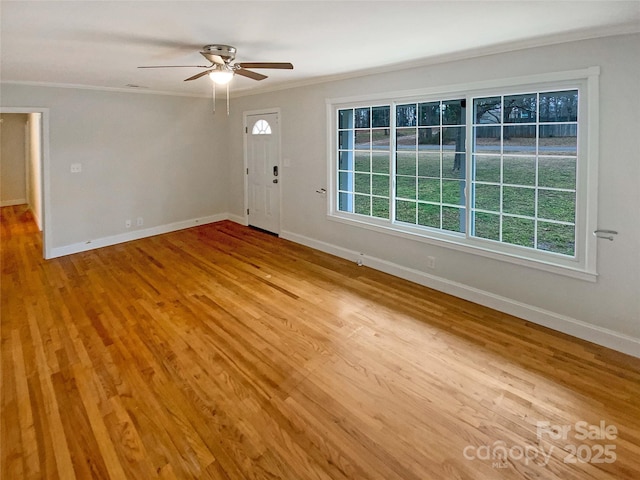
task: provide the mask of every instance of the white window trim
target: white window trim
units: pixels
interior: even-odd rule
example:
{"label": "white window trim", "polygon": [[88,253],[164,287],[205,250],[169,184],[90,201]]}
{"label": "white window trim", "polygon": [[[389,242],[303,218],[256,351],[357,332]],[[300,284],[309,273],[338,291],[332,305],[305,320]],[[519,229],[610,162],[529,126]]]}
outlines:
{"label": "white window trim", "polygon": [[[328,130],[328,176],[327,215],[329,220],[347,224],[374,231],[422,242],[588,281],[595,282],[597,278],[596,237],[591,233],[597,229],[597,180],[599,153],[599,81],[600,67],[591,67],[584,69],[445,86],[441,88],[432,88],[350,97],[326,99]],[[450,97],[467,98],[468,103],[472,97],[522,92],[529,90],[539,91],[548,88],[566,88],[580,88],[578,149],[586,147],[587,155],[582,154],[576,177],[578,193],[576,200],[576,257],[572,258],[561,255],[481,239],[442,232],[381,219],[343,212],[337,210],[337,110],[343,108],[354,108],[388,104],[393,106],[414,101],[445,100]],[[469,160],[472,128],[467,128],[467,169],[472,164]],[[468,119],[472,114],[470,106],[467,110]],[[467,181],[467,199],[470,186]],[[393,178],[393,167],[389,175]]]}

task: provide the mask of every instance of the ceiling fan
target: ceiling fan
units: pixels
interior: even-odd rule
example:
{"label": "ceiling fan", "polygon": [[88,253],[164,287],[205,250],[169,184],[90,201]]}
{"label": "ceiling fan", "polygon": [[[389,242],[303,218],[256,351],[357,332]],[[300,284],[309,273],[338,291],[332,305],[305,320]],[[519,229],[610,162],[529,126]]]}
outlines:
{"label": "ceiling fan", "polygon": [[141,66],[137,68],[206,68],[204,71],[185,79],[184,81],[191,81],[202,77],[208,74],[213,83],[214,112],[215,110],[215,85],[227,85],[227,114],[228,112],[228,85],[234,75],[238,75],[260,81],[268,78],[268,76],[249,69],[293,69],[293,64],[286,62],[242,62],[234,63],[236,52],[236,48],[232,46],[219,44],[205,45],[199,53],[209,61],[211,65],[175,65]]}

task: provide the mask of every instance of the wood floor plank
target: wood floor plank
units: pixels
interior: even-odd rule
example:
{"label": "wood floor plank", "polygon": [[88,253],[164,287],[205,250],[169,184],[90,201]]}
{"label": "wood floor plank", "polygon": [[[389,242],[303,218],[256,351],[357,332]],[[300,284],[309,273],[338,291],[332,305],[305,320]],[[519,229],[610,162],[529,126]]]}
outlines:
{"label": "wood floor plank", "polygon": [[[120,436],[116,438],[112,436],[106,423],[105,418],[99,408],[98,403],[101,396],[98,391],[90,372],[86,367],[80,364],[72,366],[73,375],[77,380],[77,385],[81,400],[87,415],[92,432],[96,440],[98,448],[103,460],[110,478],[117,479],[124,479],[128,478],[124,466],[128,463],[124,460],[128,458],[131,449],[129,443]],[[114,442],[120,442],[117,449]],[[119,456],[117,452],[121,452]]]}
{"label": "wood floor plank", "polygon": [[79,479],[89,478],[94,479],[108,479],[109,477],[102,453],[101,453],[80,394],[77,383],[78,380],[71,368],[65,367],[59,372],[53,375],[53,384],[60,404],[65,413],[62,417],[63,425],[68,441],[68,445],[76,474]]}
{"label": "wood floor plank", "polygon": [[9,329],[2,328],[2,348],[0,352],[2,359],[2,376],[1,429],[1,444],[2,462],[0,462],[1,478],[22,478],[24,473],[24,462],[27,450],[22,446],[22,435],[19,417],[18,399],[14,369],[12,368],[14,347],[13,347]]}
{"label": "wood floor plank", "polygon": [[37,448],[31,403],[25,366],[21,338],[18,330],[11,330],[12,350],[12,357],[15,375],[16,399],[18,410],[18,420],[20,428],[25,472],[24,473],[24,478],[29,479],[38,478],[40,474],[40,465]]}
{"label": "wood floor plank", "polygon": [[30,315],[27,318],[33,343],[36,361],[38,368],[38,374],[42,388],[44,404],[42,405],[48,426],[48,430],[44,435],[50,435],[52,447],[56,462],[56,466],[60,477],[71,480],[76,478],[69,450],[67,438],[65,434],[58,402],[51,376],[51,372],[47,361],[41,336],[37,317]]}
{"label": "wood floor plank", "polygon": [[[390,480],[457,479],[628,480],[640,478],[640,360],[298,245],[231,222],[221,222],[46,261],[41,258],[42,242],[29,211],[23,206],[1,208],[1,400],[1,478],[91,479],[181,479]],[[575,439],[575,425],[582,420],[598,430],[601,420],[618,428],[616,439]],[[607,443],[614,447],[615,462],[567,461],[572,445],[591,455]],[[512,449],[507,457],[467,458],[464,452],[488,452],[497,445]],[[539,433],[538,422],[572,429],[567,439]],[[528,458],[517,455],[519,449],[535,456]]]}

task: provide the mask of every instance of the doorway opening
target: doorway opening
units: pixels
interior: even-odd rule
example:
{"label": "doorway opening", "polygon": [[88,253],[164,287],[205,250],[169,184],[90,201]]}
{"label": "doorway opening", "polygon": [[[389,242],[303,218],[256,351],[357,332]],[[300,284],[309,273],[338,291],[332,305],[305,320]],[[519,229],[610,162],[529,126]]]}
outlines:
{"label": "doorway opening", "polygon": [[2,119],[2,147],[3,151],[2,178],[2,186],[9,189],[8,197],[3,196],[0,206],[24,206],[24,210],[29,212],[40,232],[43,249],[43,258],[50,258],[50,223],[48,164],[49,166],[49,110],[45,108],[22,107],[0,107],[0,115]]}

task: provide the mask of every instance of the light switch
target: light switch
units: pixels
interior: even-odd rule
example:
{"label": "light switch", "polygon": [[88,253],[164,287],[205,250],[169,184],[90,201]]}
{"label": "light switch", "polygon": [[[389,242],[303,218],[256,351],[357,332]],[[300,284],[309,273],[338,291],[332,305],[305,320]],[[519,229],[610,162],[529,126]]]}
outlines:
{"label": "light switch", "polygon": [[82,170],[82,165],[79,163],[74,163],[73,165],[72,163],[70,169],[71,173],[80,173]]}

